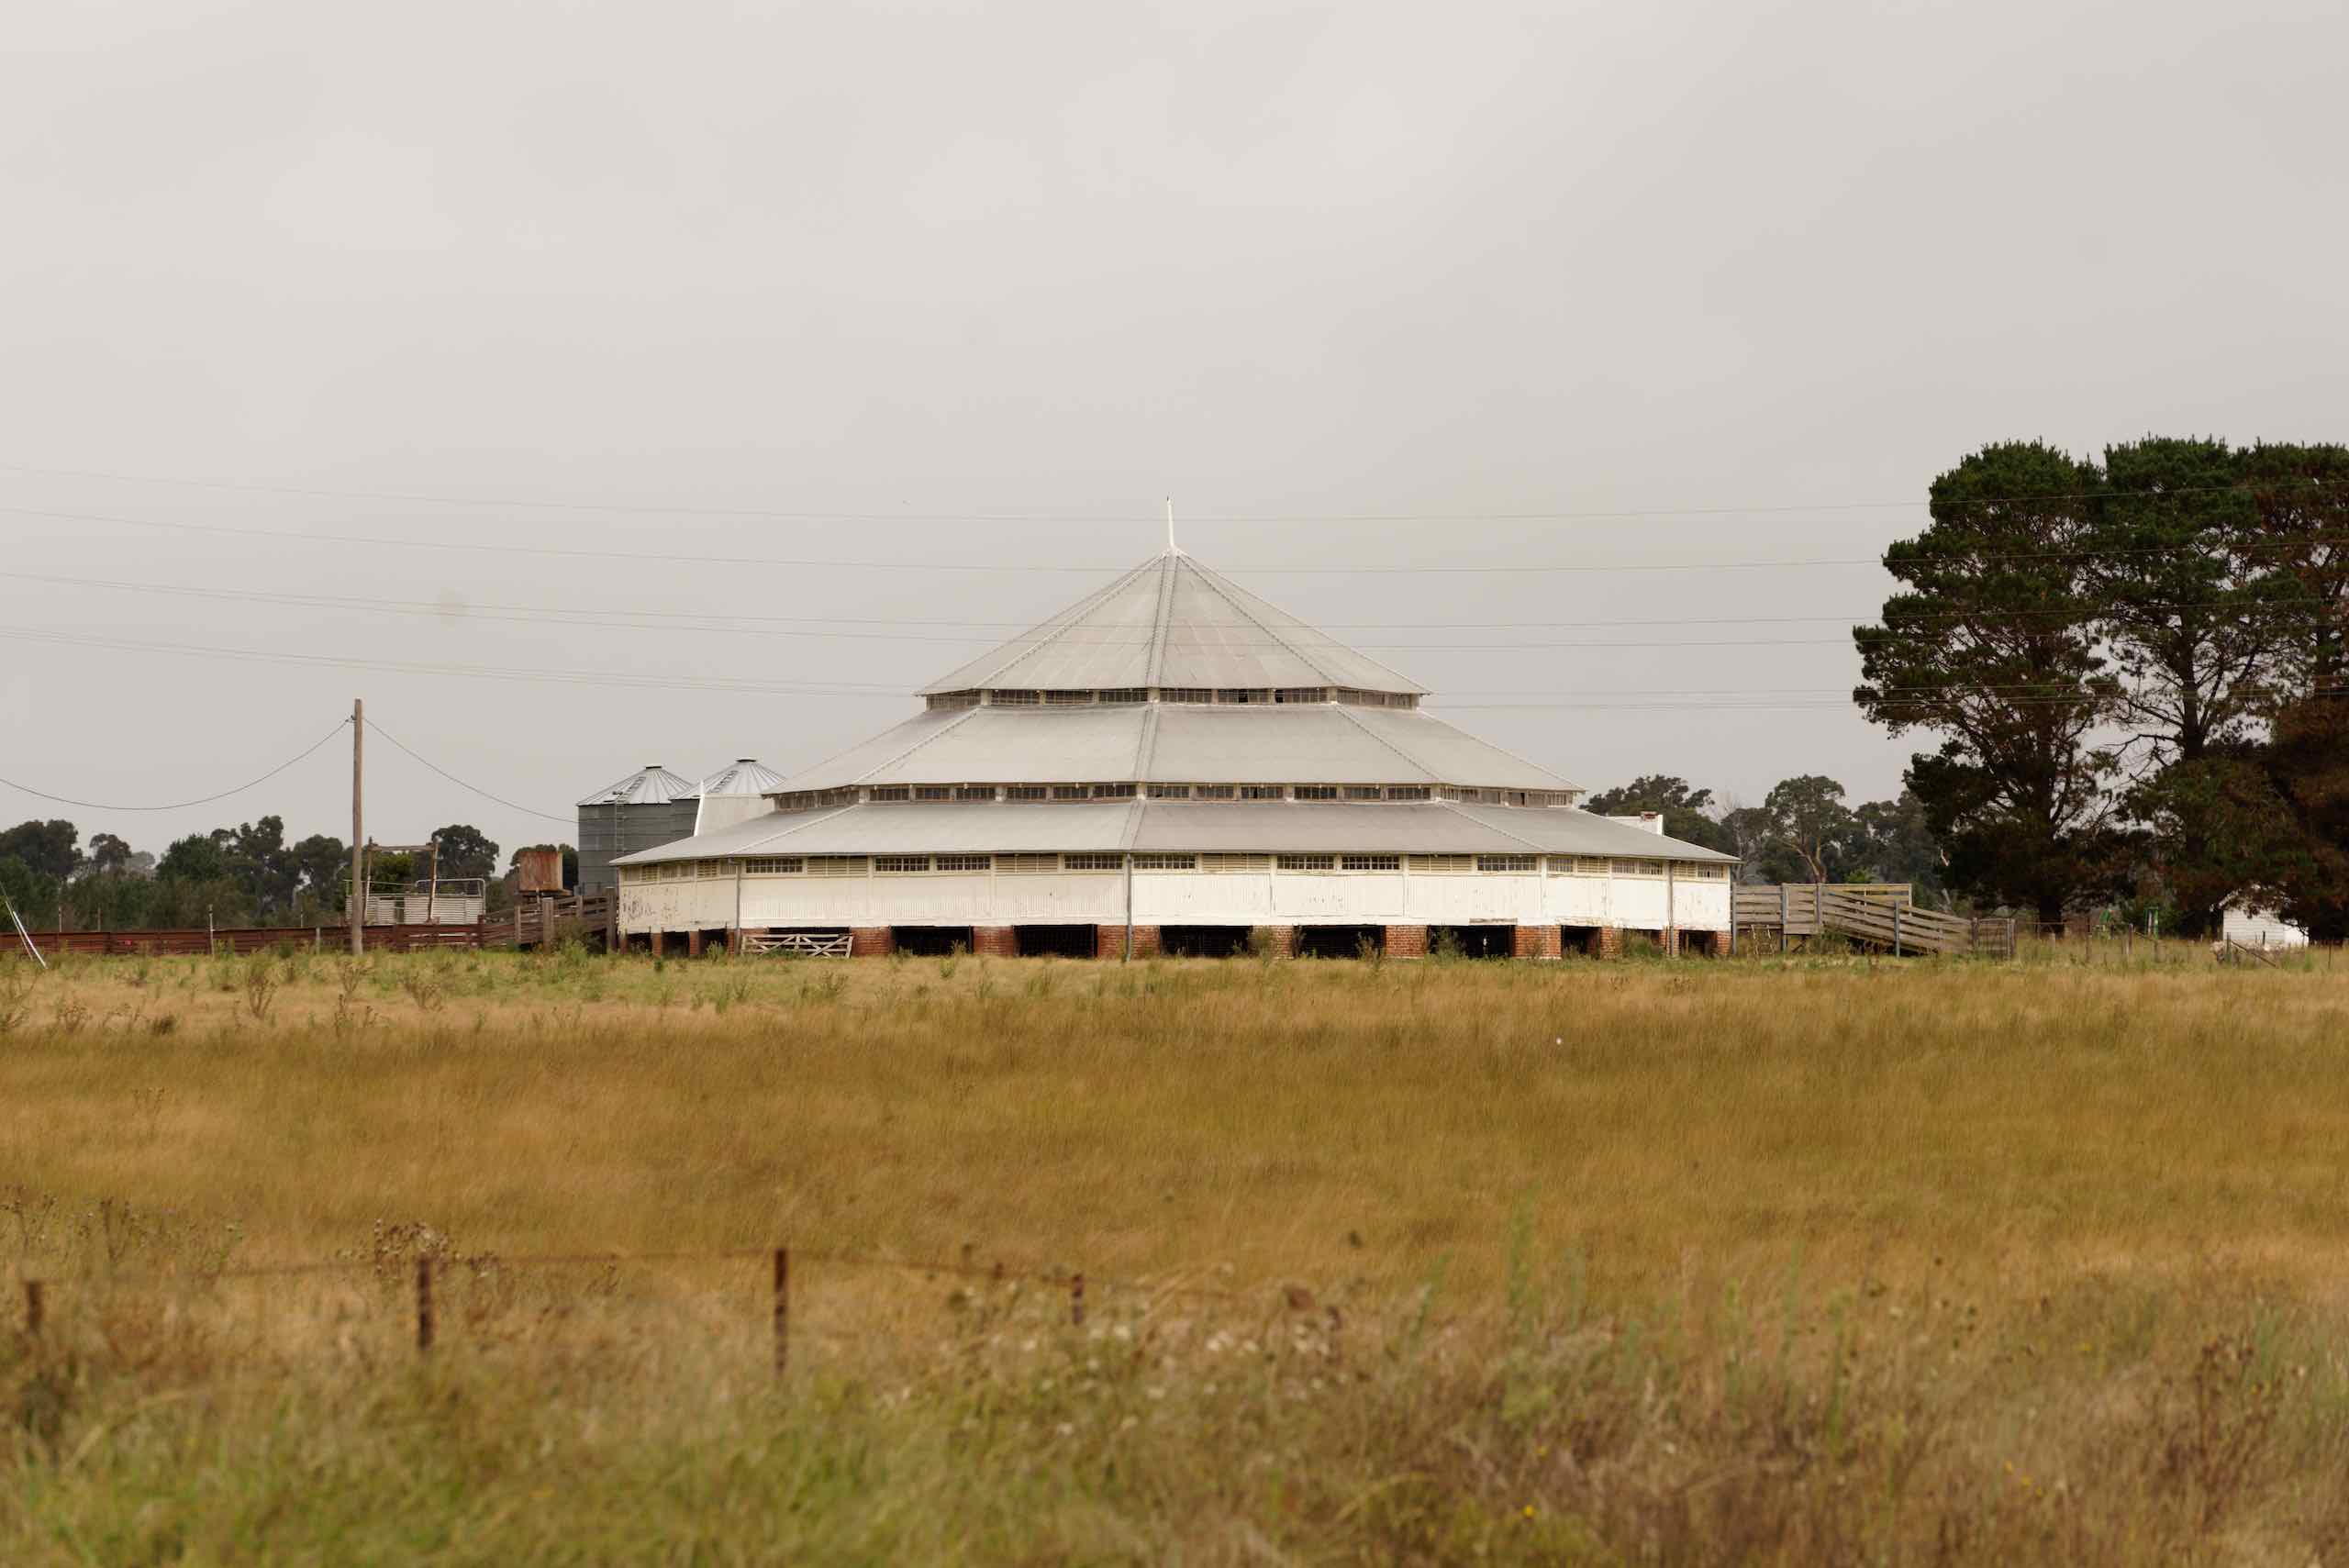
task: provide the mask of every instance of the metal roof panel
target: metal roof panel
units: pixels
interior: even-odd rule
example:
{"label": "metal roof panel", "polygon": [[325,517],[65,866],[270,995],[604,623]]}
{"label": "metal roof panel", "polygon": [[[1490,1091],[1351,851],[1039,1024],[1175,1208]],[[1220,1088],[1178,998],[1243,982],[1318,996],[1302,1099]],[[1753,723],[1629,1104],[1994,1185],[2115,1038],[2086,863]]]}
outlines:
{"label": "metal roof panel", "polygon": [[1111,801],[1078,803],[874,803],[807,812],[773,813],[732,827],[623,857],[614,863],[640,864],[676,860],[778,854],[1102,851],[1121,850],[1248,852],[1562,852],[1631,859],[1725,862],[1732,858],[1575,809],[1403,803]]}
{"label": "metal roof panel", "polygon": [[1425,688],[1233,584],[1179,551],[1171,550],[1130,571],[1073,606],[927,686],[925,695],[971,689],[1110,689],[1150,686],[1254,689],[1331,685],[1418,695]]}

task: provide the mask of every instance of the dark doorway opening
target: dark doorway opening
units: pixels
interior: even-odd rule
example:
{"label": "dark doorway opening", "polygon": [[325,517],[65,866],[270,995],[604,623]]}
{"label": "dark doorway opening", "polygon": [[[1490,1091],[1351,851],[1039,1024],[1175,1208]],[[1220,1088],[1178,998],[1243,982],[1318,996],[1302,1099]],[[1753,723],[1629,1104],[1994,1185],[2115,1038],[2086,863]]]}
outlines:
{"label": "dark doorway opening", "polygon": [[1078,925],[1026,925],[1014,927],[1016,951],[1021,957],[1093,958],[1096,952],[1096,928],[1090,924]]}
{"label": "dark doorway opening", "polygon": [[891,931],[896,951],[916,956],[943,956],[959,949],[968,952],[974,946],[972,927],[892,927]]}
{"label": "dark doorway opening", "polygon": [[1431,955],[1450,952],[1467,959],[1510,958],[1515,951],[1515,927],[1503,925],[1431,926],[1429,930],[1428,950]]}
{"label": "dark doorway opening", "polygon": [[1296,929],[1297,956],[1316,958],[1356,958],[1365,952],[1383,953],[1385,946],[1385,928],[1381,926],[1302,926]]}
{"label": "dark doorway opening", "polygon": [[1252,928],[1245,926],[1171,926],[1161,928],[1161,949],[1165,955],[1174,957],[1221,958],[1243,955],[1249,951]]}

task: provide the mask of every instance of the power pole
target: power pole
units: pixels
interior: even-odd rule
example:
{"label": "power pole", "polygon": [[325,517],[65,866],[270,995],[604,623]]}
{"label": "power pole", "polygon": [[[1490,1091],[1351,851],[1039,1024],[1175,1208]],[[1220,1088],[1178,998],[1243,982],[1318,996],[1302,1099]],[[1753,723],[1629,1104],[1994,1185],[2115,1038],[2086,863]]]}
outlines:
{"label": "power pole", "polygon": [[363,954],[364,886],[362,793],[363,773],[363,700],[354,698],[352,717],[353,734],[351,804],[352,810],[351,903],[349,911],[351,951],[355,958]]}

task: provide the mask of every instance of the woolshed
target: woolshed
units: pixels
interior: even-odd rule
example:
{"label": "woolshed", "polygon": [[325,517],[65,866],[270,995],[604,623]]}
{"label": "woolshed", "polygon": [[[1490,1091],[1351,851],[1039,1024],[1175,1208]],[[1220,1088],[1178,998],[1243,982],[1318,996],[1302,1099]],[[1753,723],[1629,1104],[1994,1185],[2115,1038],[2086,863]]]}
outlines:
{"label": "woolshed", "polygon": [[1629,930],[1720,951],[1731,931],[1731,857],[1578,808],[1578,785],[1423,712],[1424,688],[1241,588],[1178,550],[1169,549],[1063,612],[925,688],[923,710],[889,731],[764,791],[772,810],[618,858],[620,929],[654,944],[877,955],[901,951],[1112,957],[1256,951],[1419,956],[1439,944],[1467,953],[1553,958],[1570,945],[1612,953]]}

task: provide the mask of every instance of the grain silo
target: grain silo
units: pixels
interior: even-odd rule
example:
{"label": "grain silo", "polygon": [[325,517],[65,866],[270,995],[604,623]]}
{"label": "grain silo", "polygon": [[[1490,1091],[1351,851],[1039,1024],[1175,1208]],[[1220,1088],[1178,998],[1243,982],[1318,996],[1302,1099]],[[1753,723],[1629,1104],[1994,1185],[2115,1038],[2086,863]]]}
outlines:
{"label": "grain silo", "polygon": [[651,764],[578,802],[578,876],[582,892],[607,888],[616,884],[610,863],[616,857],[676,841],[695,834],[700,791],[695,783],[671,773],[659,764]]}
{"label": "grain silo", "polygon": [[700,784],[700,803],[694,831],[697,835],[731,826],[775,809],[767,796],[785,787],[785,778],[752,758],[740,758],[705,778]]}

